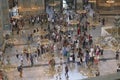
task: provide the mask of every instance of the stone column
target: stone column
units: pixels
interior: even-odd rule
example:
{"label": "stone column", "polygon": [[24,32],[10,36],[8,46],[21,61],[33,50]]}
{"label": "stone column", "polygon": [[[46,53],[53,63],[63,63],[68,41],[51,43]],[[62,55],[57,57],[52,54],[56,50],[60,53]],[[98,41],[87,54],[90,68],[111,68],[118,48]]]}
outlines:
{"label": "stone column", "polygon": [[[3,42],[3,34],[8,32],[8,31],[11,31],[11,27],[10,27],[10,19],[9,19],[9,6],[8,6],[8,0],[0,0],[0,45],[2,45]],[[7,31],[7,32],[6,31]]]}

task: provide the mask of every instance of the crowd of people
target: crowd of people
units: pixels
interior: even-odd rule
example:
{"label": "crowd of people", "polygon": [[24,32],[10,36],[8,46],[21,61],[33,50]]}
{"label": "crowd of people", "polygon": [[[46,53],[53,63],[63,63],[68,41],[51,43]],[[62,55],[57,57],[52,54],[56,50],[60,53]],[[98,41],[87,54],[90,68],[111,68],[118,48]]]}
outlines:
{"label": "crowd of people", "polygon": [[[19,67],[18,65],[18,70],[20,73],[20,77],[22,77],[24,63],[25,61],[25,59],[29,62],[29,60],[31,64],[29,65],[34,66],[37,61],[38,63],[38,59],[42,57],[41,56],[47,53],[52,53],[52,57],[53,58],[49,59],[48,64],[54,70],[57,61],[56,60],[54,57],[54,54],[60,54],[62,55],[62,59],[60,56],[60,60],[64,60],[60,62],[61,66],[63,64],[65,64],[65,75],[68,79],[69,72],[69,68],[68,64],[73,63],[77,63],[78,66],[82,65],[86,68],[90,68],[92,65],[96,65],[97,66],[99,62],[99,57],[104,54],[104,50],[101,46],[94,44],[94,40],[92,35],[90,34],[89,29],[91,23],[87,20],[88,18],[89,8],[84,8],[85,11],[86,9],[86,13],[83,13],[79,14],[71,10],[69,12],[69,9],[66,13],[54,12],[52,18],[49,17],[49,14],[43,14],[35,16],[26,17],[19,20],[17,19],[11,19],[11,23],[13,27],[13,30],[17,30],[18,35],[19,33],[19,31],[26,25],[26,21],[28,21],[29,25],[33,26],[32,27],[36,24],[41,24],[39,25],[46,24],[47,24],[47,28],[38,28],[40,27],[35,28],[34,27],[30,34],[30,35],[27,36],[27,41],[29,41],[29,45],[32,43],[37,43],[34,39],[34,34],[40,31],[40,29],[48,33],[44,35],[40,35],[38,39],[42,39],[44,40],[46,39],[50,41],[48,44],[39,44],[36,46],[36,51],[32,52],[30,52],[26,49],[27,48],[23,49],[23,54],[16,54],[17,59],[19,59],[21,63]],[[70,24],[70,21],[73,20],[79,21],[79,23],[75,24]],[[100,74],[98,68],[97,71],[96,76],[99,76]],[[105,20],[103,18],[102,22],[103,26],[105,24]],[[118,55],[117,54],[116,59],[118,59]],[[67,61],[63,59],[66,58],[67,60]],[[23,57],[27,57],[24,59]]]}
{"label": "crowd of people", "polygon": [[11,18],[10,22],[11,22],[12,29],[12,33],[13,31],[17,31],[17,34],[19,34],[20,30],[21,30],[26,26],[24,25],[28,25],[31,26],[29,25],[34,26],[36,24],[41,24],[41,25],[45,23],[47,23],[48,17],[49,16],[45,13],[42,13],[38,15],[27,15],[23,17],[17,18],[13,18],[15,17]]}
{"label": "crowd of people", "polygon": [[[71,62],[76,63],[79,65],[85,65],[85,67],[87,66],[96,64],[97,65],[99,61],[99,55],[103,55],[103,50],[100,46],[96,46],[93,42],[93,38],[91,34],[89,33],[88,29],[90,26],[90,22],[87,21],[87,13],[79,14],[77,14],[71,11],[69,12],[68,10],[68,13],[62,14],[61,14],[58,12],[54,12],[54,16],[53,16],[52,20],[49,20],[49,16],[43,15],[39,16],[30,16],[32,17],[28,18],[29,24],[31,24],[33,26],[37,23],[43,24],[48,21],[48,28],[46,29],[42,29],[48,32],[49,33],[43,36],[40,36],[40,38],[45,39],[47,39],[53,42],[53,43],[48,45],[44,44],[40,44],[36,47],[36,51],[34,53],[30,53],[26,50],[24,48],[23,52],[25,55],[27,60],[31,62],[31,66],[34,66],[35,61],[42,55],[49,51],[52,53],[61,54],[62,56],[67,58],[67,62],[68,64]],[[16,20],[12,20],[13,29],[14,28],[19,28],[19,26],[24,27],[24,20],[19,20],[21,21]],[[28,41],[34,42],[33,41],[33,34],[39,31],[39,28],[35,28],[28,37]],[[72,25],[68,22],[71,20],[75,20],[75,19],[79,21],[79,22],[76,27],[76,28],[73,27],[76,25]],[[49,65],[50,63],[51,67],[55,67],[56,60],[54,59],[54,55],[53,58],[49,60]],[[23,61],[24,63],[23,55],[24,57],[23,53],[22,55],[17,54],[16,57],[21,60],[21,65],[24,66]],[[68,76],[68,67],[70,66],[66,66],[65,69],[66,73],[65,74],[67,78]],[[22,78],[22,72],[20,69],[20,75]],[[67,28],[65,29],[67,30],[63,30],[63,27]],[[63,64],[65,63],[60,63]],[[19,23],[21,24],[18,24]],[[90,63],[92,64],[89,64]]]}
{"label": "crowd of people", "polygon": [[[37,47],[37,51],[34,54],[36,55],[30,54],[25,52],[27,61],[28,60],[30,60],[32,66],[34,65],[35,57],[37,57],[41,56],[41,55],[46,53],[47,51],[51,51],[53,53],[60,54],[58,53],[62,54],[62,56],[67,58],[67,63],[74,62],[72,63],[77,63],[79,65],[85,65],[85,67],[87,66],[96,64],[97,65],[99,61],[99,56],[102,55],[103,55],[103,48],[99,47],[101,46],[96,46],[93,42],[93,38],[90,34],[88,30],[88,28],[90,25],[90,24],[87,20],[87,13],[82,14],[78,15],[81,16],[76,20],[79,20],[79,23],[78,23],[76,28],[72,28],[76,25],[73,25],[69,24],[69,20],[74,20],[76,16],[76,14],[71,12],[67,13],[69,14],[65,14],[57,15],[61,13],[59,13],[55,12],[55,14],[53,18],[55,20],[51,21],[50,22],[48,17],[49,24],[47,29],[45,30],[49,33],[46,35],[39,38],[41,38],[50,40],[54,43],[48,46],[48,44],[46,49],[46,44],[44,45],[39,45],[39,47]],[[52,66],[50,67],[55,67],[55,61],[54,57],[51,60],[50,58],[49,64]],[[36,19],[31,17],[31,21],[32,25],[34,25],[34,21],[32,23],[32,20],[38,20],[38,21],[35,22],[39,22],[39,18],[40,17],[36,17]],[[65,24],[66,25],[65,28],[68,28],[64,31],[63,32],[62,28]],[[33,34],[40,30],[38,29],[34,29]],[[68,71],[66,70],[67,71],[65,75],[68,76]],[[62,22],[66,23],[64,24],[58,24]],[[21,61],[23,62],[22,58]],[[53,27],[50,26],[52,25]],[[31,37],[33,37],[32,35]],[[30,40],[29,38],[28,40]],[[66,67],[65,69],[67,69]],[[67,18],[69,19],[66,19]],[[70,28],[72,29],[69,29]]]}

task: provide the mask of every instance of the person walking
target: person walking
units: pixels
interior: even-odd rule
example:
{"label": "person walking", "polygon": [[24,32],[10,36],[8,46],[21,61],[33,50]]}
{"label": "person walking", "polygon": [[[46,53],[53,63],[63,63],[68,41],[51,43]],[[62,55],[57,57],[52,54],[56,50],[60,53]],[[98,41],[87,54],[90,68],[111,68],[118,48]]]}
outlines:
{"label": "person walking", "polygon": [[37,50],[38,58],[40,55],[40,50],[38,46]]}
{"label": "person walking", "polygon": [[10,57],[8,55],[6,60],[8,65],[12,64],[10,62]]}
{"label": "person walking", "polygon": [[34,64],[33,59],[33,55],[30,56],[31,66],[35,65]]}
{"label": "person walking", "polygon": [[75,63],[75,53],[73,51],[72,58],[72,62]]}
{"label": "person walking", "polygon": [[117,72],[120,72],[120,64],[116,65],[119,66],[117,68]]}
{"label": "person walking", "polygon": [[55,59],[52,58],[52,60],[51,58],[49,62],[50,68],[53,72],[55,69]]}
{"label": "person walking", "polygon": [[101,55],[103,55],[104,51],[104,50],[101,46],[100,53],[101,51]]}
{"label": "person walking", "polygon": [[21,65],[17,67],[18,71],[20,74],[19,75],[21,79],[23,76],[23,69],[22,65]]}
{"label": "person walking", "polygon": [[24,55],[20,54],[19,59],[22,66],[23,64],[23,56]]}
{"label": "person walking", "polygon": [[70,52],[67,52],[67,61],[69,64],[70,60]]}
{"label": "person walking", "polygon": [[105,18],[103,18],[102,21],[102,25],[105,25]]}
{"label": "person walking", "polygon": [[116,60],[119,60],[119,51],[117,49],[116,54],[116,58],[115,56]]}
{"label": "person walking", "polygon": [[68,65],[66,63],[65,70],[65,75],[67,79],[69,77],[68,74],[69,69],[68,71]]}
{"label": "person walking", "polygon": [[29,53],[27,53],[29,52],[25,53],[27,61],[29,61]]}

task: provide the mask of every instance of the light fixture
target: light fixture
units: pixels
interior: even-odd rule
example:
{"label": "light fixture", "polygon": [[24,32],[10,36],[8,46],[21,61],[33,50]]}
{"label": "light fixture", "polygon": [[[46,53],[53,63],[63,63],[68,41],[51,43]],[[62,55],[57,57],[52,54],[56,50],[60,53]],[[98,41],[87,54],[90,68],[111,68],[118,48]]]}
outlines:
{"label": "light fixture", "polygon": [[113,0],[107,0],[106,3],[111,4],[115,3],[115,1]]}

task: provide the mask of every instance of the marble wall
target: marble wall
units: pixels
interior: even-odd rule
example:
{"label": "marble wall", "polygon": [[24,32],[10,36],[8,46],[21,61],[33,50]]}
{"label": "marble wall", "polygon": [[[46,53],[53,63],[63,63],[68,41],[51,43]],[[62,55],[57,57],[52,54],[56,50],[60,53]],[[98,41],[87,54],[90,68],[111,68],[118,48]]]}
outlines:
{"label": "marble wall", "polygon": [[18,7],[25,8],[40,7],[44,7],[44,0],[18,0]]}
{"label": "marble wall", "polygon": [[120,10],[120,0],[114,0],[114,3],[110,3],[112,4],[105,2],[108,0],[96,0],[97,7],[98,9],[107,10],[111,10],[111,7],[115,8],[113,9],[116,10]]}

